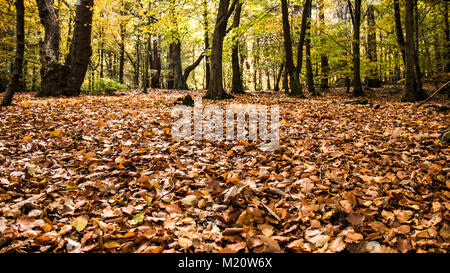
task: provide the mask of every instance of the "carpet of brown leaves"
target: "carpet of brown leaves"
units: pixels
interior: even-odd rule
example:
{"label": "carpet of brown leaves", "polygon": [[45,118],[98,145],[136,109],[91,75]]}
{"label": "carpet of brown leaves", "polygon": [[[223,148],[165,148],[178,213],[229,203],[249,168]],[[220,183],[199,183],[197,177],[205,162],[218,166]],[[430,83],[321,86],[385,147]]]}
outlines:
{"label": "carpet of brown leaves", "polygon": [[439,140],[440,132],[449,126],[448,114],[428,108],[413,109],[412,105],[380,100],[377,106],[348,104],[346,99],[335,96],[316,99],[300,100],[272,94],[238,97],[235,101],[213,102],[219,104],[238,103],[279,104],[282,112],[282,128],[279,148],[274,152],[260,152],[255,143],[241,142],[173,141],[171,135],[173,101],[183,93],[154,91],[147,95],[40,99],[27,95],[17,95],[17,105],[0,111],[0,252],[303,252],[447,252],[450,248],[450,204],[449,147]]}

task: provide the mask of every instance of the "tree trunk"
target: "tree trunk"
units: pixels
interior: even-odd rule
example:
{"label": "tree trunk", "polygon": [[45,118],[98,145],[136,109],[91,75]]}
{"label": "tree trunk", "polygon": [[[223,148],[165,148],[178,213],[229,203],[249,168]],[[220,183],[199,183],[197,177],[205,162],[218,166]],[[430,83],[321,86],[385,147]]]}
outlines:
{"label": "tree trunk", "polygon": [[124,75],[125,57],[125,27],[123,22],[121,22],[120,25],[120,35],[121,39],[120,44],[120,50],[119,69],[119,81],[122,85],[124,82]]}
{"label": "tree trunk", "polygon": [[311,57],[311,21],[309,18],[311,14],[312,5],[308,3],[308,5],[304,7],[309,9],[307,11],[308,16],[306,28],[306,38],[305,42],[306,52],[306,61],[307,77],[307,81],[308,91],[311,95],[316,96],[320,94],[315,90],[314,81],[314,77],[312,64]]}
{"label": "tree trunk", "polygon": [[161,88],[160,76],[161,74],[161,61],[160,40],[161,38],[159,34],[156,39],[153,42],[153,50],[151,66],[152,75],[151,78],[151,87],[156,89]]}
{"label": "tree trunk", "polygon": [[445,2],[443,3],[444,7],[444,21],[445,27],[444,29],[446,38],[445,49],[445,71],[448,73],[450,73],[450,32],[449,25],[448,6],[448,2]]}
{"label": "tree trunk", "polygon": [[59,56],[60,28],[57,22],[57,16],[53,4],[53,0],[36,0],[39,12],[40,19],[45,31],[44,41],[40,43],[41,73],[41,87],[38,96],[54,96],[63,95],[58,85],[59,81],[59,75],[63,65],[58,64]]}
{"label": "tree trunk", "polygon": [[[232,93],[237,94],[243,94],[245,93],[243,85],[240,65],[239,58],[239,50],[240,36],[237,32],[237,36],[233,42],[232,55]],[[236,30],[240,27],[240,20],[243,3],[239,2],[236,7],[233,23],[233,28]]]}
{"label": "tree trunk", "polygon": [[[280,66],[278,74],[275,76],[277,76],[275,82],[274,91],[280,91],[280,82],[284,69],[284,63]],[[275,71],[274,73],[276,73]]]}
{"label": "tree trunk", "polygon": [[150,64],[152,56],[152,50],[151,35],[148,35],[146,44],[145,45],[144,64],[144,69],[142,85],[143,87],[143,92],[146,93],[150,86],[150,81],[149,74]]}
{"label": "tree trunk", "polygon": [[417,0],[414,0],[414,31],[415,37],[414,35],[415,40],[414,47],[415,52],[414,57],[416,72],[415,76],[416,78],[417,89],[418,95],[422,97],[422,99],[426,99],[426,97],[423,90],[422,79],[423,77],[419,61],[419,26],[418,17],[419,17],[417,9]]}
{"label": "tree trunk", "polygon": [[224,39],[226,35],[226,31],[227,23],[229,18],[233,12],[235,7],[239,0],[233,0],[233,1],[230,7],[230,0],[220,0],[219,5],[217,18],[214,32],[213,37],[213,42],[211,50],[211,64],[210,85],[207,93],[205,98],[212,99],[224,99],[232,97],[232,96],[226,93],[223,86],[223,72],[222,63],[223,45]]}
{"label": "tree trunk", "polygon": [[399,0],[394,0],[394,8],[395,24],[397,39],[397,40],[404,63],[406,64],[405,41],[404,38],[402,25],[401,22],[401,16],[400,9]]}
{"label": "tree trunk", "polygon": [[[329,78],[328,80],[329,74],[329,64],[327,54],[324,52],[322,52],[321,57],[321,67],[320,88],[323,89],[328,89],[329,87]],[[318,2],[319,14],[319,21],[321,25],[322,28],[324,28],[325,24],[324,5],[323,0],[319,0]],[[322,51],[324,47],[325,42],[323,38],[321,40]]]}
{"label": "tree trunk", "polygon": [[171,61],[173,80],[173,84],[174,84],[173,88],[176,89],[180,90],[184,89],[183,80],[182,70],[181,51],[181,41],[177,39],[176,40],[176,41],[171,44],[171,50],[172,48],[171,57]]}
{"label": "tree trunk", "polygon": [[24,15],[24,0],[15,0],[16,12],[16,47],[15,60],[13,65],[13,69],[11,75],[7,88],[1,103],[1,106],[7,106],[11,105],[14,94],[17,90],[19,85],[22,74],[22,67],[23,63],[25,46],[24,35],[25,34],[24,29],[25,24]]}
{"label": "tree trunk", "polygon": [[381,87],[380,81],[377,72],[377,43],[376,36],[375,13],[375,8],[373,5],[369,5],[367,15],[367,23],[368,27],[367,40],[368,47],[367,51],[367,55],[369,62],[369,67],[367,81],[367,86],[373,88],[377,88]]}
{"label": "tree trunk", "polygon": [[209,31],[208,4],[208,0],[203,0],[203,4],[204,10],[203,14],[204,26],[204,34],[205,52],[206,56],[205,57],[205,78],[206,84],[205,88],[209,90],[210,82],[210,62],[209,51],[210,47],[209,36]]}
{"label": "tree trunk", "polygon": [[91,42],[92,19],[93,13],[93,0],[82,0],[80,5],[77,5],[74,32],[70,49],[66,59],[65,66],[69,74],[67,78],[61,78],[60,81],[67,84],[63,89],[63,94],[67,96],[78,96],[81,92],[81,87],[84,81],[92,53]]}
{"label": "tree trunk", "polygon": [[406,81],[402,101],[407,102],[417,101],[417,86],[415,80],[415,64],[414,33],[414,0],[405,0],[405,19],[406,41],[405,46],[406,68]]}
{"label": "tree trunk", "polygon": [[71,45],[64,65],[58,63],[59,53],[60,30],[55,10],[53,6],[53,0],[36,0],[38,6],[40,18],[45,30],[45,35],[44,42],[41,43],[41,89],[37,96],[57,96],[61,95],[72,96],[80,95],[80,90],[88,68],[90,58],[92,54],[91,42],[92,14],[93,0],[82,0],[80,5],[77,4],[74,30]]}
{"label": "tree trunk", "polygon": [[182,89],[185,90],[189,90],[187,83],[188,78],[191,72],[200,64],[204,57],[205,53],[203,52],[196,60],[196,61],[185,69],[182,78],[183,82],[182,83]]}
{"label": "tree trunk", "polygon": [[[293,56],[291,34],[289,20],[289,13],[287,0],[281,0],[282,10],[283,31],[284,37],[285,56],[286,62],[286,71],[289,77],[291,92],[288,90],[284,90],[292,96],[296,96],[301,98],[305,97],[302,91],[302,87],[300,83],[299,74],[293,62]],[[301,62],[299,60],[298,66]],[[308,2],[312,0],[307,0]]]}
{"label": "tree trunk", "polygon": [[[353,54],[353,96],[357,97],[358,96],[363,96],[363,91],[361,82],[360,67],[360,36],[361,14],[361,0],[355,0],[355,4],[352,18],[353,26],[353,42],[352,40]],[[349,5],[351,8],[351,2],[349,1]]]}

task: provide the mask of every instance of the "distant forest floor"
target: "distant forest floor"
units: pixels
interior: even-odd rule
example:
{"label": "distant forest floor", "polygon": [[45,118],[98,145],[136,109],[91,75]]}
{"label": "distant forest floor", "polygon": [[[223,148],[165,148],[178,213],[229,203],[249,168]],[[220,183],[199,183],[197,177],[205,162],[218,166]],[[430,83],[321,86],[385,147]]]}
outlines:
{"label": "distant forest floor", "polygon": [[[176,99],[186,94],[199,95],[203,92],[155,90],[146,95],[135,92],[121,96],[84,96],[73,98],[36,98],[29,94],[17,94],[14,105],[0,111],[0,252],[306,252],[448,252],[450,248],[450,177],[449,170],[450,148],[439,138],[450,126],[448,112],[426,107],[415,108],[412,103],[399,103],[401,89],[384,88],[367,91],[369,104],[352,103],[354,99],[342,89],[332,89],[322,97],[301,100],[287,97],[280,92],[257,92],[218,102],[203,100],[204,105],[212,103],[223,105],[233,103],[279,105],[282,124],[279,147],[275,152],[261,152],[255,142],[174,141],[171,135],[172,118],[171,113]],[[432,103],[448,104],[448,95],[439,95]]]}

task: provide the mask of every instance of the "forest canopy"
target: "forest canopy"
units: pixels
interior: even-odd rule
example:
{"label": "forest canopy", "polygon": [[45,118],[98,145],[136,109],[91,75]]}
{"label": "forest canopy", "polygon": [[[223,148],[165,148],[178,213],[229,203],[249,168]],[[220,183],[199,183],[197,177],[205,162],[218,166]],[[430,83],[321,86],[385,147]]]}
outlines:
{"label": "forest canopy", "polygon": [[[229,19],[235,9],[234,17],[225,22],[223,48],[223,80],[221,84],[228,88],[233,88],[233,56],[242,79],[237,79],[242,85],[239,90],[278,90],[287,85],[296,89],[284,79],[290,77],[289,71],[295,70],[302,85],[307,85],[307,73],[311,72],[312,84],[325,88],[329,86],[343,86],[348,79],[354,80],[354,68],[356,55],[360,81],[364,84],[377,88],[381,84],[404,84],[406,67],[405,62],[405,47],[406,7],[404,1],[395,0],[383,1],[329,1],[325,0],[311,1],[294,0],[290,1],[261,0],[231,1],[190,0],[138,1],[117,0],[107,1],[97,0],[92,4],[91,57],[86,59],[87,67],[81,90],[86,93],[97,93],[117,88],[124,89],[143,89],[154,88],[177,89],[207,89],[209,85],[211,52],[215,33],[217,13],[226,4],[230,6]],[[423,78],[445,82],[449,71],[449,47],[448,4],[444,1],[413,1],[413,29],[415,68],[419,71],[417,82]],[[39,1],[25,0],[25,46],[20,90],[39,91],[41,83],[40,43],[45,43],[45,28],[41,22],[38,5],[52,4],[55,15],[53,23],[59,25],[57,61],[62,63],[70,52],[77,14],[75,1]],[[0,63],[2,88],[6,89],[8,75],[12,72],[15,49],[15,10],[13,0],[1,1]],[[288,54],[290,60],[286,60],[285,33],[289,27],[290,45],[294,54]],[[282,5],[286,6],[286,25],[283,25]],[[105,82],[122,84],[114,87],[105,86]],[[310,3],[310,15],[304,13]],[[360,33],[355,40],[355,29]]]}

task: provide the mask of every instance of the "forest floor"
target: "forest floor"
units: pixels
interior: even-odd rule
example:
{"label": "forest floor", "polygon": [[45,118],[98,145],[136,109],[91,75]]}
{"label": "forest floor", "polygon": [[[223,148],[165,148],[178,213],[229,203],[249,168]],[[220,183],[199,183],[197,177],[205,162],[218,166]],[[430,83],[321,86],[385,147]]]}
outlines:
{"label": "forest floor", "polygon": [[353,99],[339,88],[323,98],[299,100],[272,92],[241,96],[233,100],[215,102],[203,100],[203,104],[251,103],[280,106],[282,128],[279,148],[274,152],[261,152],[255,143],[241,142],[175,141],[171,135],[173,101],[189,92],[153,91],[148,95],[134,94],[119,96],[82,96],[78,98],[37,98],[27,94],[17,94],[16,105],[0,111],[0,252],[303,252],[448,252],[450,248],[450,202],[449,147],[439,139],[441,132],[450,127],[448,113],[425,107],[415,109],[412,104],[398,102],[399,94],[390,94],[387,89],[379,89],[369,100],[374,104],[362,105],[347,103]]}

